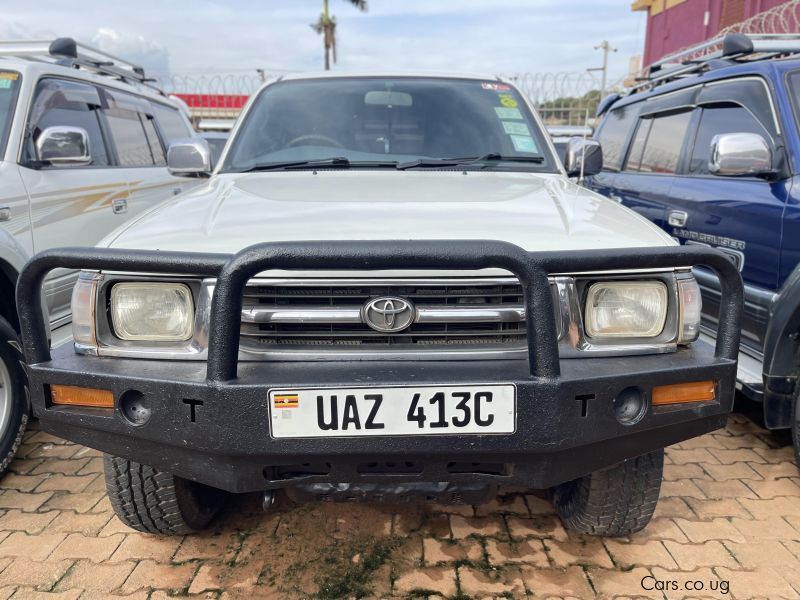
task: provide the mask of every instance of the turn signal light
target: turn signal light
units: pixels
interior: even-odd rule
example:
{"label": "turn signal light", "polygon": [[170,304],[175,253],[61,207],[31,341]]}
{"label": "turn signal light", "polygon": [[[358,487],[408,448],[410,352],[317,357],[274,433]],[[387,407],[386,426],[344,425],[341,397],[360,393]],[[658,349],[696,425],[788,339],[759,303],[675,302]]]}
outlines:
{"label": "turn signal light", "polygon": [[652,395],[651,404],[655,406],[697,402],[707,402],[715,400],[715,381],[705,381],[685,383],[662,386],[653,388]]}
{"label": "turn signal light", "polygon": [[114,396],[112,391],[61,385],[50,385],[51,396],[51,400],[54,405],[68,405],[101,408],[114,408]]}

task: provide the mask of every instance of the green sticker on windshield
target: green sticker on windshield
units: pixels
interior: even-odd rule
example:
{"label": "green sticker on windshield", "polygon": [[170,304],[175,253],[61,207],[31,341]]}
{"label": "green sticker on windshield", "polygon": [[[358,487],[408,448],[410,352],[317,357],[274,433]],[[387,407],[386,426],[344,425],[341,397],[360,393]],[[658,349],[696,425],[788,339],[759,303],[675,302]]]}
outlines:
{"label": "green sticker on windshield", "polygon": [[530,131],[528,127],[525,123],[522,123],[510,121],[502,121],[502,123],[505,133],[518,135],[525,136],[530,136]]}
{"label": "green sticker on windshield", "polygon": [[530,135],[510,135],[515,150],[519,152],[532,153],[538,154],[538,149],[534,140]]}
{"label": "green sticker on windshield", "polygon": [[518,108],[505,107],[495,107],[494,109],[499,119],[503,119],[522,120],[523,118],[521,113]]}
{"label": "green sticker on windshield", "polygon": [[12,87],[13,80],[9,79],[4,79],[0,78],[0,89],[7,89]]}

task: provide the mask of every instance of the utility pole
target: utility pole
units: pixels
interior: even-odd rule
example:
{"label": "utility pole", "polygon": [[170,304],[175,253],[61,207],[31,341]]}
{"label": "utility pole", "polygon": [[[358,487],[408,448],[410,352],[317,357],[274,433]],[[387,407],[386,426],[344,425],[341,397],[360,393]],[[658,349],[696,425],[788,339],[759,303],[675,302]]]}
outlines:
{"label": "utility pole", "polygon": [[594,46],[594,50],[603,49],[603,63],[602,67],[586,69],[589,71],[601,71],[601,88],[600,99],[604,98],[606,90],[607,80],[608,56],[609,52],[617,52],[618,49],[611,47],[610,43],[606,40],[604,40],[598,45]]}

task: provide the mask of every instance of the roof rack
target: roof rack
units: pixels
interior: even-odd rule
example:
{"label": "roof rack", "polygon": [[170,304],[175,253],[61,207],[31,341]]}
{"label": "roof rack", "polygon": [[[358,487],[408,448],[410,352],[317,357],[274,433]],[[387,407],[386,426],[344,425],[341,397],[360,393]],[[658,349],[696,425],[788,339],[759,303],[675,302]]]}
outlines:
{"label": "roof rack", "polygon": [[762,60],[800,54],[800,34],[746,34],[737,32],[718,37],[666,56],[649,66],[648,75],[640,80],[641,82],[631,88],[630,93],[635,93],[647,89],[693,74],[739,62]]}
{"label": "roof rack", "polygon": [[147,78],[143,67],[125,60],[93,47],[77,42],[71,38],[65,37],[52,40],[13,41],[0,41],[0,56],[10,56],[45,62],[51,62],[71,68],[83,68],[99,74],[114,77],[123,81],[144,84],[163,94],[160,90],[150,84],[154,79]]}

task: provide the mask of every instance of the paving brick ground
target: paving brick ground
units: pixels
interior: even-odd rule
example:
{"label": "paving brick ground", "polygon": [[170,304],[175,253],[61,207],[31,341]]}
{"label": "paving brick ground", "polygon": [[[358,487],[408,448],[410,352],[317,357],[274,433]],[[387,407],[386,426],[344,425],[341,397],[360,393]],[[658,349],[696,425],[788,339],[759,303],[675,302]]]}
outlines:
{"label": "paving brick ground", "polygon": [[212,531],[200,536],[164,538],[133,533],[115,519],[105,496],[100,454],[34,430],[29,433],[9,475],[0,484],[0,600],[32,598],[84,599],[125,597],[140,600],[172,597],[239,598],[429,597],[433,598],[616,597],[800,598],[800,474],[794,464],[789,436],[769,434],[740,413],[732,416],[726,429],[668,449],[661,500],[654,520],[645,531],[628,539],[602,540],[571,534],[563,529],[547,499],[507,489],[492,503],[482,507],[292,504],[280,499],[271,514],[261,512],[258,495],[233,498]]}

